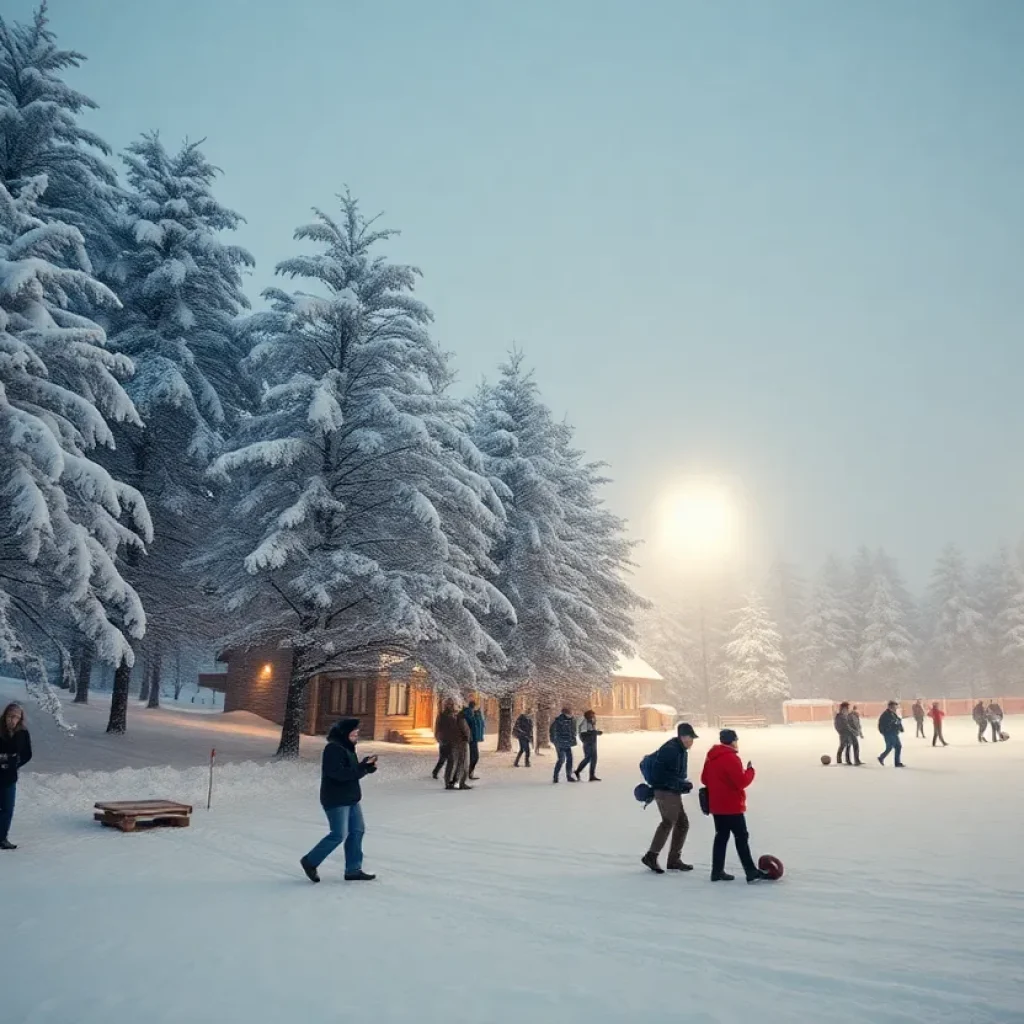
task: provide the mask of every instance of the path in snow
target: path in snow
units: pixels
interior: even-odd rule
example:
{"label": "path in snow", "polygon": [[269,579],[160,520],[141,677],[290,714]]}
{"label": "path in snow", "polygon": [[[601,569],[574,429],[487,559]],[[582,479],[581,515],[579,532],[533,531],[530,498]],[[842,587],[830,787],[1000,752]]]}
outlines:
{"label": "path in snow", "polygon": [[[656,822],[631,799],[639,758],[661,739],[644,734],[603,738],[600,785],[550,786],[550,757],[516,771],[505,756],[484,757],[484,781],[471,793],[446,793],[429,780],[430,757],[382,747],[381,771],[366,782],[367,868],[381,873],[379,882],[360,886],[340,882],[341,859],[325,864],[323,885],[313,887],[298,873],[297,858],[325,831],[317,802],[317,764],[230,764],[219,771],[213,811],[197,810],[192,829],[123,836],[91,822],[94,798],[165,796],[206,804],[202,767],[23,776],[15,837],[23,846],[0,860],[0,892],[7,926],[0,933],[5,1022],[115,1024],[197,1021],[328,1021],[604,1024],[676,1019],[689,1022],[1002,1024],[1024,1020],[1024,910],[1018,861],[1024,833],[1015,782],[1024,766],[1024,743],[978,746],[969,723],[951,722],[949,749],[908,740],[908,770],[821,768],[817,756],[835,745],[827,728],[777,728],[743,735],[743,752],[759,767],[748,813],[755,849],[779,854],[788,874],[778,885],[711,884],[707,878],[712,828],[689,797],[692,827],[685,854],[698,865],[691,875],[654,877],[638,864]],[[710,740],[701,738],[692,755],[697,773]]]}

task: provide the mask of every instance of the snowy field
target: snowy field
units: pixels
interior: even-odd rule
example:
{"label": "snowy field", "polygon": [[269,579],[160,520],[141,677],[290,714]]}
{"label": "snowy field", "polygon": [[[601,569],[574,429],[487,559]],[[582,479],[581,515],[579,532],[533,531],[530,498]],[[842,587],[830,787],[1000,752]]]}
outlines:
{"label": "snowy field", "polygon": [[[1024,1022],[1024,907],[1019,860],[1024,834],[1018,783],[1024,766],[1024,740],[979,747],[969,722],[949,721],[950,748],[908,740],[907,770],[821,767],[817,756],[834,748],[832,732],[819,728],[779,728],[743,735],[743,749],[760,771],[749,797],[754,853],[772,851],[786,862],[787,876],[779,885],[712,884],[707,880],[712,828],[689,797],[692,827],[685,855],[698,866],[691,875],[654,877],[638,864],[657,819],[631,799],[639,758],[662,738],[649,733],[603,738],[600,785],[550,785],[550,756],[514,771],[507,756],[486,755],[480,785],[471,793],[447,793],[429,779],[430,755],[380,745],[381,771],[365,783],[367,869],[381,876],[373,885],[344,884],[340,857],[324,864],[324,884],[314,887],[301,876],[296,860],[326,830],[317,802],[317,765],[268,763],[273,737],[254,720],[233,731],[226,722],[188,729],[173,711],[132,715],[133,736],[112,749],[130,752],[119,771],[81,771],[83,740],[97,763],[102,741],[94,735],[63,741],[38,729],[44,751],[22,780],[14,835],[21,849],[0,859],[0,889],[6,925],[0,932],[5,1024],[334,1021],[600,1024],[658,1019],[694,1022]],[[167,797],[196,803],[193,828],[123,836],[90,820],[94,799]],[[211,730],[220,733],[220,746],[261,759],[220,768],[211,812],[205,810],[206,775],[199,756],[166,757],[175,767],[140,767],[144,739],[160,759],[181,745],[201,751]],[[698,771],[709,742],[702,736],[692,755]],[[1009,720],[1007,730],[1024,737],[1024,721]]]}

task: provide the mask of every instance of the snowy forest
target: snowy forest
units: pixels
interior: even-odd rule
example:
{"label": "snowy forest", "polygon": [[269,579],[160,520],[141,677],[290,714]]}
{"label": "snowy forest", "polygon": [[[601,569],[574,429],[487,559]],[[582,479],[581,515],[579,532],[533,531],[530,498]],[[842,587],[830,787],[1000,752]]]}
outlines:
{"label": "snowy forest", "polygon": [[940,555],[928,592],[913,595],[887,553],[862,550],[849,562],[831,558],[811,579],[781,561],[754,587],[695,585],[649,605],[629,582],[635,550],[624,523],[605,505],[603,464],[578,446],[572,427],[552,411],[520,351],[466,397],[458,392],[456,365],[432,333],[432,312],[415,294],[420,270],[387,259],[392,229],[364,211],[339,180],[339,196],[311,196],[312,218],[293,233],[303,252],[277,264],[278,285],[255,297],[245,292],[254,259],[231,239],[244,217],[217,201],[219,171],[206,156],[207,141],[169,146],[151,124],[119,155],[85,125],[94,103],[68,82],[85,56],[59,46],[42,6],[31,23],[0,23],[0,662],[24,676],[36,697],[59,717],[58,687],[87,703],[92,681],[113,677],[109,732],[125,731],[130,694],[153,706],[221,651],[271,645],[290,650],[292,662],[281,754],[296,754],[307,684],[320,671],[415,662],[444,693],[480,692],[499,698],[506,744],[514,695],[542,686],[546,695],[587,693],[612,674],[620,656],[639,652],[661,672],[680,711],[715,706],[775,706],[788,696],[876,698],[920,693],[951,695],[1021,692],[1024,678],[1024,586],[1019,553],[1008,550],[975,567],[953,546]]}
{"label": "snowy forest", "polygon": [[930,696],[946,697],[1024,694],[1024,551],[1003,547],[982,564],[972,565],[954,544],[939,554],[925,592],[913,594],[900,573],[897,562],[885,552],[861,548],[850,561],[831,556],[812,578],[805,578],[796,567],[779,559],[753,590],[725,581],[686,588],[686,597],[662,599],[640,616],[640,644],[666,678],[672,696],[682,709],[700,709],[711,706],[774,707],[788,697],[867,700]]}
{"label": "snowy forest", "polygon": [[455,395],[455,366],[431,333],[432,313],[414,294],[420,270],[387,260],[390,229],[364,214],[353,195],[310,197],[321,204],[295,234],[305,252],[276,266],[280,281],[253,310],[243,285],[253,257],[230,240],[243,217],[217,201],[218,174],[200,141],[169,148],[151,125],[120,155],[83,124],[94,103],[66,80],[85,56],[59,46],[42,6],[30,24],[0,22],[0,616],[0,660],[24,675],[32,692],[58,716],[55,685],[87,703],[91,679],[114,674],[109,733],[124,732],[131,692],[156,707],[172,666],[176,680],[217,651],[270,643],[292,651],[292,668],[280,754],[296,755],[305,686],[317,672],[415,660],[440,690],[491,693],[509,713],[513,695],[539,680],[563,693],[610,677],[620,654],[634,651],[634,613],[644,604],[627,582],[633,550],[623,523],[604,506],[602,468],[576,445],[572,428],[553,414],[519,352],[466,400]]}

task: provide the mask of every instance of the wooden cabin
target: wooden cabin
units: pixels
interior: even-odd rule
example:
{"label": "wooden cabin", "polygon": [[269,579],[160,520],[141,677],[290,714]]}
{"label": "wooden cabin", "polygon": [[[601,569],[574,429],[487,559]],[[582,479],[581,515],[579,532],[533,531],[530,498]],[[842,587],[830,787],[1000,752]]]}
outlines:
{"label": "wooden cabin", "polygon": [[[308,685],[306,711],[302,729],[306,734],[325,735],[336,721],[346,717],[359,718],[361,735],[366,739],[400,742],[426,738],[423,731],[428,729],[431,737],[436,714],[436,700],[425,674],[421,669],[389,665],[383,659],[376,669],[357,673],[327,672],[315,676]],[[271,648],[224,652],[219,658],[228,665],[225,683],[225,712],[247,711],[280,725],[283,721],[291,666],[291,651]]]}

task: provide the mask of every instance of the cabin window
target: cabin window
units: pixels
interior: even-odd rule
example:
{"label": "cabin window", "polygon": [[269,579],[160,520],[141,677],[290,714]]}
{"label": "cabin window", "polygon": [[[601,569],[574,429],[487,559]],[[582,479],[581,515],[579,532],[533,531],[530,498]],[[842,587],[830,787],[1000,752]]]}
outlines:
{"label": "cabin window", "polygon": [[387,712],[388,716],[406,716],[409,712],[409,688],[408,684],[401,683],[389,684]]}
{"label": "cabin window", "polygon": [[330,681],[330,686],[328,700],[328,713],[337,716],[361,716],[366,714],[368,709],[368,683],[364,680],[353,680],[335,679]]}

